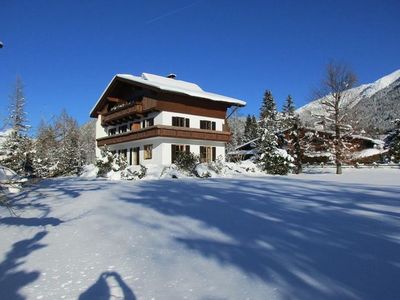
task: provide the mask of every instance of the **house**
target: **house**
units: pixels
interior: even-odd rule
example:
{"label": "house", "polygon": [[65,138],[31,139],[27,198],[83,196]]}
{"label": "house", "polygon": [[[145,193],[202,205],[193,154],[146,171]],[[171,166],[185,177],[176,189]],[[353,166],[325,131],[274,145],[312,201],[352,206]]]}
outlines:
{"label": "house", "polygon": [[[334,136],[334,132],[325,130],[314,129],[314,128],[303,127],[299,129],[299,137],[306,148],[302,159],[303,163],[308,163],[312,164],[321,163],[329,163],[334,161],[334,155],[329,151],[330,145],[328,144],[333,143]],[[387,151],[383,149],[384,143],[383,141],[359,135],[349,135],[344,137],[344,141],[346,146],[344,161],[349,164],[360,163],[370,163],[384,161]],[[228,153],[229,160],[245,160],[259,155],[258,144],[259,137],[236,147],[233,151]],[[290,129],[287,129],[277,134],[279,147],[285,149],[287,148],[287,141],[294,138]]]}
{"label": "house", "polygon": [[174,74],[164,77],[152,74],[143,73],[140,77],[126,74],[117,74],[111,81],[91,111],[90,116],[97,119],[96,126],[96,156],[101,157],[101,147],[106,146],[112,151],[127,158],[129,165],[147,165],[151,164],[160,165],[171,165],[180,152],[191,152],[199,156],[202,162],[213,161],[218,157],[225,158],[225,144],[230,141],[231,134],[227,125],[226,118],[227,109],[233,106],[240,107],[246,105],[244,101],[204,91],[196,84],[176,79]]}

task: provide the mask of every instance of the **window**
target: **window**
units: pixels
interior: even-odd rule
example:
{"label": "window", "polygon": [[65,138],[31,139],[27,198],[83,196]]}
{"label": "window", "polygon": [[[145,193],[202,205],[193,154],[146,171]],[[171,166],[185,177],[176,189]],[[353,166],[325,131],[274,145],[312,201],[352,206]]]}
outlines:
{"label": "window", "polygon": [[116,133],[116,128],[111,128],[110,130],[109,128],[108,134],[109,136],[117,134]]}
{"label": "window", "polygon": [[171,145],[171,162],[173,163],[175,162],[177,157],[179,154],[180,153],[187,152],[185,153],[190,153],[190,146],[188,145]]}
{"label": "window", "polygon": [[216,130],[216,122],[212,121],[201,120],[200,123],[200,129],[211,130]]}
{"label": "window", "polygon": [[189,118],[177,117],[172,117],[172,126],[183,127],[190,127],[190,122]]}
{"label": "window", "polygon": [[215,161],[216,159],[216,149],[215,147],[201,146],[200,147],[200,161],[203,162],[208,162]]}
{"label": "window", "polygon": [[144,159],[152,159],[152,153],[153,145],[144,145]]}

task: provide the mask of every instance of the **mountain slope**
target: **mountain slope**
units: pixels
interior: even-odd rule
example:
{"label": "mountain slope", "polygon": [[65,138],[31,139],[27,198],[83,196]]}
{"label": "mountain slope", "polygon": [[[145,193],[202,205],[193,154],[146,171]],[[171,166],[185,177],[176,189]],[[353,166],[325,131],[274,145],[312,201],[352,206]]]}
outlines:
{"label": "mountain slope", "polygon": [[[374,134],[382,133],[391,128],[393,120],[400,115],[400,69],[386,76],[385,76],[370,84],[364,84],[348,90],[346,98],[343,104],[348,106],[349,111],[348,115],[351,116],[351,120],[357,130],[364,130],[369,133]],[[302,121],[308,126],[313,126],[318,119],[315,115],[325,115],[325,109],[321,102],[325,98],[320,98],[298,109],[297,111]]]}

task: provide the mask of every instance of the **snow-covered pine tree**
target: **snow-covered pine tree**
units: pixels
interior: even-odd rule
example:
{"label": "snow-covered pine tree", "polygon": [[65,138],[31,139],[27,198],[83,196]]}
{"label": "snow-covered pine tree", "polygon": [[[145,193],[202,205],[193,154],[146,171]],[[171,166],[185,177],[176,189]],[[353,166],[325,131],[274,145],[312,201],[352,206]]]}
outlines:
{"label": "snow-covered pine tree", "polygon": [[243,143],[244,129],[245,125],[245,121],[242,117],[238,116],[237,111],[234,111],[227,120],[228,124],[231,134],[231,139],[229,143],[227,144],[226,151],[229,152],[235,150],[235,148]]}
{"label": "snow-covered pine tree", "polygon": [[59,151],[59,143],[56,138],[56,132],[55,127],[51,125],[42,120],[39,126],[37,135],[36,139],[34,143],[35,154],[33,162],[35,172],[36,176],[43,178],[53,177],[58,173],[57,168],[58,157]]}
{"label": "snow-covered pine tree", "polygon": [[280,123],[283,130],[287,129],[292,127],[295,117],[295,107],[294,102],[291,96],[292,95],[288,95],[283,106],[282,110],[281,119]]}
{"label": "snow-covered pine tree", "polygon": [[393,130],[391,130],[385,139],[385,148],[389,150],[389,154],[392,161],[396,162],[400,162],[400,119],[395,119],[394,121],[394,125],[395,125]]}
{"label": "snow-covered pine tree", "polygon": [[295,114],[295,107],[293,99],[289,94],[283,106],[282,113],[280,116],[280,125],[284,132],[285,137],[287,145],[287,149],[288,153],[292,156],[293,160],[294,168],[295,173],[298,174],[302,172],[302,167],[305,145],[305,141],[304,137],[301,132],[301,125],[299,117]]}
{"label": "snow-covered pine tree", "polygon": [[260,119],[262,123],[266,118],[273,118],[275,122],[276,120],[277,112],[276,108],[276,104],[273,96],[270,90],[266,90],[265,92],[260,110]]}
{"label": "snow-covered pine tree", "polygon": [[92,120],[80,127],[80,141],[83,152],[82,155],[82,159],[84,164],[94,164],[96,160],[96,153],[95,155],[96,143],[95,131],[96,121]]}
{"label": "snow-covered pine tree", "polygon": [[80,136],[79,127],[77,121],[72,117],[64,110],[61,114],[56,121],[55,127],[57,134],[57,138],[59,145],[57,153],[57,176],[64,175],[69,175],[78,174],[82,166],[82,153],[83,151],[80,142]]}
{"label": "snow-covered pine tree", "polygon": [[255,116],[253,114],[252,116],[248,115],[247,114],[246,123],[245,121],[244,135],[243,142],[247,142],[253,140],[258,137],[258,124]]}
{"label": "snow-covered pine tree", "polygon": [[270,91],[266,91],[264,97],[260,115],[262,117],[259,132],[260,139],[259,142],[259,147],[260,155],[258,159],[258,163],[263,170],[270,174],[285,175],[291,170],[293,158],[285,152],[287,151],[278,148],[278,139],[277,135],[278,129],[278,124],[276,106],[275,101]]}
{"label": "snow-covered pine tree", "polygon": [[19,175],[24,176],[31,174],[33,172],[32,163],[33,152],[32,149],[32,142],[27,133],[30,127],[27,123],[27,115],[25,109],[25,103],[24,88],[22,80],[18,77],[17,77],[14,89],[12,95],[10,96],[9,111],[9,115],[7,119],[8,126],[13,130],[11,132],[7,137],[5,141],[2,145],[2,152],[5,154],[0,161],[0,165],[5,166],[13,170]]}

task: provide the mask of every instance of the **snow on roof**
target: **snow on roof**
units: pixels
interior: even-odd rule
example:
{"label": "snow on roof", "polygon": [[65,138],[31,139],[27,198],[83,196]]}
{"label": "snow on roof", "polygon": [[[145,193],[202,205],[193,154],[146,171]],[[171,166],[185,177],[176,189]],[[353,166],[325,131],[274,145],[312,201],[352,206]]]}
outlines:
{"label": "snow on roof", "polygon": [[245,146],[249,145],[249,144],[257,142],[259,139],[259,137],[256,138],[247,142],[236,147],[235,150],[240,150],[240,148],[243,148]]}
{"label": "snow on roof", "polygon": [[229,103],[239,106],[245,106],[246,102],[242,100],[237,99],[221,95],[204,91],[201,87],[193,83],[175,79],[147,73],[142,73],[141,77],[136,76],[128,74],[118,74],[114,77],[105,90],[91,111],[91,115],[95,113],[95,109],[112,83],[118,78],[127,80],[133,83],[138,83],[165,91],[175,93],[182,94],[194,97],[203,98],[210,100]]}
{"label": "snow on roof", "polygon": [[368,157],[381,154],[387,153],[388,151],[387,149],[383,150],[384,149],[368,148],[370,149],[365,149],[361,151],[357,152],[356,152],[351,156],[355,159],[365,158]]}

